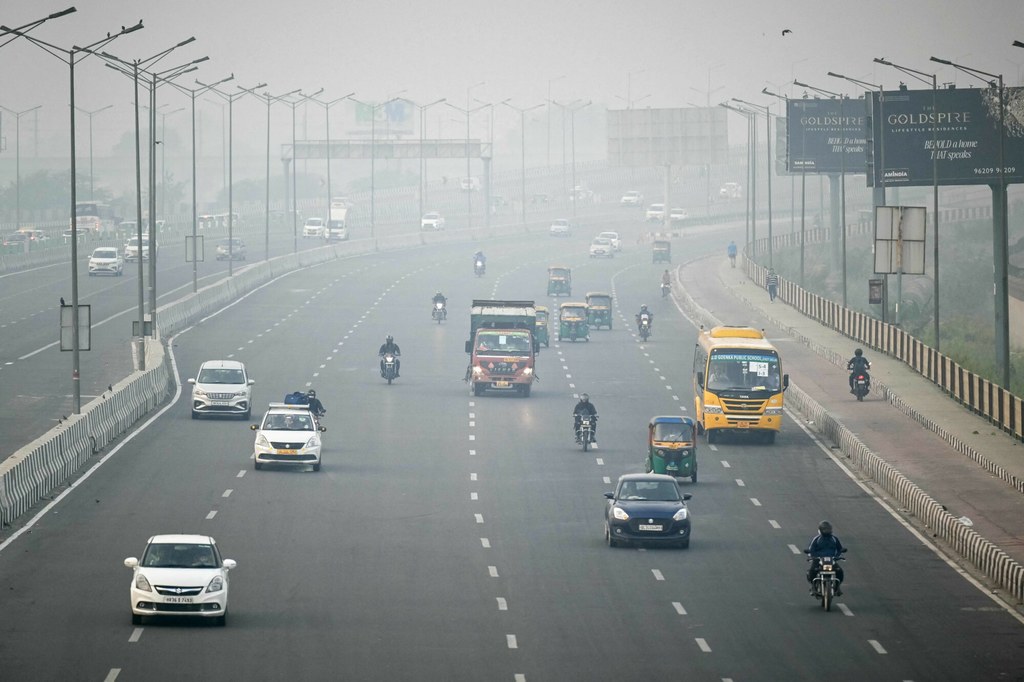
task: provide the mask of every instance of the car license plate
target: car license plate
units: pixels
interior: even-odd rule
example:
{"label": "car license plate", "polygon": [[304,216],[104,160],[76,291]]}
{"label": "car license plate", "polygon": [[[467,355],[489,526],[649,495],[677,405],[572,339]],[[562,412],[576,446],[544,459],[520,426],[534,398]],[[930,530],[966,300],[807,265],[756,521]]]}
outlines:
{"label": "car license plate", "polygon": [[213,400],[215,401],[211,401],[211,404],[217,406],[226,406],[230,404],[230,402],[229,401],[221,400]]}
{"label": "car license plate", "polygon": [[735,425],[739,428],[747,428],[751,425],[747,422],[743,421],[740,421]]}
{"label": "car license plate", "polygon": [[506,388],[510,387],[510,382],[506,381],[495,381],[494,384],[496,388]]}
{"label": "car license plate", "polygon": [[165,603],[194,603],[194,597],[181,596],[169,596],[164,598]]}
{"label": "car license plate", "polygon": [[276,449],[276,454],[292,455],[297,454],[297,450],[293,449],[278,449],[277,451]]}
{"label": "car license plate", "polygon": [[639,531],[655,531],[659,532],[663,530],[663,526],[658,524],[639,524]]}

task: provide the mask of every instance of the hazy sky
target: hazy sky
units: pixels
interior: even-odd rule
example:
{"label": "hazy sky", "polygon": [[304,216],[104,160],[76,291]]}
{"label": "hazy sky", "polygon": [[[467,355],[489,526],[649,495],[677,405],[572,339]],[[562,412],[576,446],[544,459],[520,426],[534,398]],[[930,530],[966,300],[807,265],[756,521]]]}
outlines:
{"label": "hazy sky", "polygon": [[[792,94],[792,76],[827,89],[859,93],[857,88],[825,75],[829,70],[895,87],[902,76],[893,69],[872,64],[874,56],[928,71],[937,66],[940,79],[967,87],[972,79],[928,60],[931,54],[1004,75],[1008,84],[1019,84],[1024,65],[1024,49],[1011,47],[1013,39],[1024,40],[1024,0],[845,0],[586,0],[291,0],[2,0],[0,22],[13,28],[75,3],[78,12],[37,28],[32,35],[64,47],[89,44],[110,32],[143,19],[146,29],[115,41],[106,50],[128,59],[147,57],[194,34],[197,40],[160,63],[165,68],[208,54],[210,59],[195,76],[211,82],[233,72],[239,86],[268,82],[270,92],[325,89],[326,98],[354,92],[361,99],[380,101],[399,92],[423,104],[442,97],[465,107],[467,86],[486,80],[472,95],[486,101],[504,100],[525,107],[545,101],[550,79],[553,100],[591,99],[597,105],[622,107],[628,91],[638,106],[687,106],[737,97],[770,105],[774,100],[759,93],[763,87]],[[0,48],[0,105],[20,111],[41,104],[39,115],[40,136],[51,140],[67,134],[68,68],[22,38]],[[77,69],[77,103],[92,110],[113,102],[116,108],[96,118],[97,149],[113,143],[130,124],[131,83],[91,57]],[[255,100],[235,113],[242,131],[264,120]],[[496,118],[495,127],[518,127],[518,115],[503,109]],[[11,117],[4,115],[4,134],[9,136]],[[177,97],[168,90],[164,102]]]}

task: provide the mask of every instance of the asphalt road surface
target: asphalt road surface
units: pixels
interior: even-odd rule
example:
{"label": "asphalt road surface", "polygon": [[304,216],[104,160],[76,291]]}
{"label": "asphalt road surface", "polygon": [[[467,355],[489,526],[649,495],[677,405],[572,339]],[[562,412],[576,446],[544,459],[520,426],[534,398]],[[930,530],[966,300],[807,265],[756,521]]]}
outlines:
{"label": "asphalt road surface", "polygon": [[[604,494],[622,473],[641,471],[649,417],[692,411],[691,369],[696,330],[658,289],[662,265],[653,265],[636,221],[625,220],[622,253],[606,261],[587,258],[588,233],[562,240],[536,235],[487,243],[488,275],[475,279],[467,245],[434,247],[341,260],[283,277],[172,340],[173,358],[182,382],[207,358],[240,358],[255,380],[254,405],[280,400],[286,392],[313,386],[328,410],[322,472],[252,468],[252,433],[243,421],[190,419],[188,390],[118,446],[104,463],[14,540],[0,546],[0,678],[15,680],[636,680],[1015,680],[1024,677],[1024,626],[938,556],[856,482],[819,443],[788,419],[774,446],[732,441],[699,446],[699,482],[680,484],[692,498],[693,538],[689,550],[609,548],[602,542]],[[573,301],[591,289],[615,293],[615,329],[592,332],[590,342],[552,342],[538,358],[539,381],[530,398],[495,395],[472,397],[463,381],[469,302],[474,298],[545,299],[546,267],[555,262],[573,267]],[[231,574],[230,614],[225,629],[175,619],[131,626],[125,556],[139,556],[149,535],[171,532],[210,533],[238,566]],[[843,598],[828,614],[807,594],[802,550],[821,518],[829,518],[849,550]],[[572,441],[571,412],[576,393],[588,391],[601,416],[598,449],[584,454]],[[675,262],[723,249],[736,228],[698,230],[675,242]],[[390,387],[378,376],[376,350],[389,333],[402,347],[402,376]],[[642,302],[655,312],[654,336],[641,345],[629,323]],[[437,289],[449,296],[449,320],[438,326],[429,316],[430,298]]]}

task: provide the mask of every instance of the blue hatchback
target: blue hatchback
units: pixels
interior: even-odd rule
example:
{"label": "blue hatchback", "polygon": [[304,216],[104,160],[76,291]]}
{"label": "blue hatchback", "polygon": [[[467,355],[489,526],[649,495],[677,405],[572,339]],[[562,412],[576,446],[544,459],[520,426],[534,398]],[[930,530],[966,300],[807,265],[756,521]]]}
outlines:
{"label": "blue hatchback", "polygon": [[667,475],[647,473],[643,474],[627,474],[620,477],[615,491],[605,493],[608,503],[605,510],[605,541],[611,548],[629,542],[674,545],[686,549],[690,543],[691,525],[689,511],[685,502],[693,497],[688,493],[681,493],[675,479]]}

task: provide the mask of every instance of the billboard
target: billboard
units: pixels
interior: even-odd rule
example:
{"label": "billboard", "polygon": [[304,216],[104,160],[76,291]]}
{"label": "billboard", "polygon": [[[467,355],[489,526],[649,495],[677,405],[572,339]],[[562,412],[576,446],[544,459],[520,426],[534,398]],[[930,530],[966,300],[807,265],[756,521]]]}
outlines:
{"label": "billboard", "polygon": [[775,116],[775,140],[774,153],[775,171],[776,175],[782,175],[793,174],[788,171],[788,157],[789,151],[788,146],[787,127],[788,125],[786,117]]}
{"label": "billboard", "polygon": [[865,103],[861,100],[804,98],[787,100],[787,141],[789,150],[787,169],[794,173],[865,173],[867,164],[867,121]]}
{"label": "billboard", "polygon": [[[939,185],[995,184],[999,182],[1000,136],[1000,115],[999,92],[997,88],[977,89],[901,90],[870,93],[871,123],[871,154],[885,173],[884,186],[929,186],[933,184],[933,166]],[[1004,88],[1005,115],[1003,146],[1003,161],[1007,183],[1024,183],[1024,87]],[[869,174],[868,184],[875,187],[874,174]]]}
{"label": "billboard", "polygon": [[612,166],[646,166],[669,165],[692,166],[728,163],[727,111],[720,107],[607,110],[608,160]]}
{"label": "billboard", "polygon": [[410,134],[414,133],[413,118],[413,104],[401,99],[395,99],[384,103],[373,105],[353,101],[354,132],[370,134],[371,130],[375,129],[376,134],[383,136],[390,134]]}

